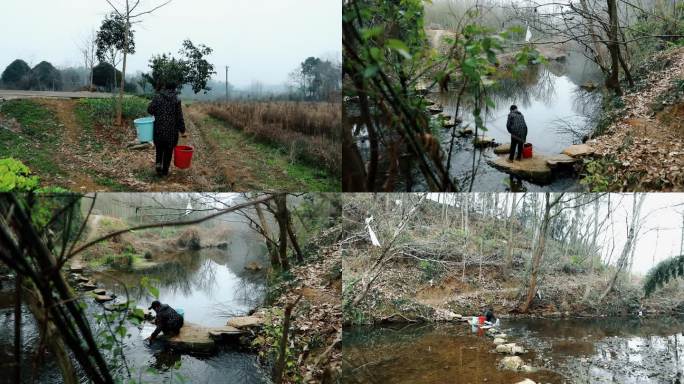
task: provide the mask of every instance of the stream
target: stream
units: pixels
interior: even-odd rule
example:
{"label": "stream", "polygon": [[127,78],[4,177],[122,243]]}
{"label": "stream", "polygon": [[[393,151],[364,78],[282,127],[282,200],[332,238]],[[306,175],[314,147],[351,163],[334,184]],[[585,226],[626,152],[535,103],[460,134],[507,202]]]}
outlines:
{"label": "stream", "polygon": [[[120,299],[125,299],[125,292],[120,282],[127,284],[130,298],[146,308],[154,298],[140,287],[139,281],[144,276],[155,280],[160,292],[159,299],[175,308],[184,308],[186,322],[207,326],[224,326],[230,316],[243,315],[261,304],[266,294],[266,273],[247,270],[245,266],[253,262],[266,266],[268,262],[263,242],[245,228],[240,234],[230,237],[227,247],[223,249],[213,248],[190,252],[173,262],[167,262],[154,269],[137,272],[109,271],[93,274],[94,279],[110,292],[115,292]],[[177,374],[194,383],[238,382],[243,383],[270,383],[269,374],[260,367],[254,354],[243,351],[232,345],[219,346],[217,353],[209,356],[182,353],[169,349],[160,341],[151,345],[143,340],[151,325],[141,328],[131,326],[128,330],[131,335],[124,343],[124,351],[129,365],[141,374],[144,382],[157,383],[179,382],[175,379]],[[30,356],[39,343],[39,335],[31,313],[24,307],[23,312],[23,324],[24,378],[27,383],[29,373],[35,374],[38,383],[61,383],[62,379],[59,371],[49,354],[45,356],[45,362],[34,369]],[[9,293],[0,296],[0,369],[9,372],[13,346],[13,301]],[[85,299],[90,313],[102,310],[92,299]],[[0,376],[0,384],[10,379],[8,375]],[[148,373],[147,368],[153,368],[157,373]]]}
{"label": "stream", "polygon": [[465,323],[449,324],[397,325],[389,327],[355,327],[345,330],[343,341],[344,366],[343,373],[346,383],[439,383],[452,382],[458,377],[458,383],[515,383],[528,377],[538,383],[678,383],[684,371],[683,342],[684,318],[662,316],[650,318],[540,319],[502,319],[502,330],[509,335],[509,340],[524,346],[529,351],[521,356],[525,363],[537,368],[538,372],[524,373],[498,369],[497,364],[504,355],[495,353],[492,338],[471,333],[470,327]]}
{"label": "stream", "polygon": [[[600,71],[580,53],[569,53],[563,61],[552,61],[545,65],[530,65],[520,76],[503,78],[488,94],[495,104],[495,108],[489,109],[483,116],[487,130],[484,134],[495,139],[498,144],[510,143],[510,136],[506,130],[506,123],[510,105],[515,104],[524,115],[528,128],[527,141],[533,144],[535,153],[558,154],[566,147],[583,142],[582,138],[594,130],[597,115],[600,111],[602,95],[600,91],[589,92],[579,86],[589,81],[598,84],[602,83]],[[583,189],[574,174],[557,174],[550,184],[542,185],[511,176],[489,165],[486,161],[497,157],[492,148],[477,149],[472,145],[473,135],[455,138],[450,165],[450,173],[459,191],[574,191]],[[405,177],[401,179],[395,189],[399,191],[419,191],[429,189],[417,166],[412,166],[410,179]],[[369,149],[365,127],[352,117],[347,119],[347,126],[354,134],[364,160],[368,161]],[[432,92],[428,97],[443,106],[445,114],[454,115],[458,97],[458,89],[443,93]],[[466,126],[475,129],[472,114],[473,107],[462,103],[458,114],[464,121],[456,130]],[[450,146],[452,129],[439,128],[438,135],[446,161]]]}

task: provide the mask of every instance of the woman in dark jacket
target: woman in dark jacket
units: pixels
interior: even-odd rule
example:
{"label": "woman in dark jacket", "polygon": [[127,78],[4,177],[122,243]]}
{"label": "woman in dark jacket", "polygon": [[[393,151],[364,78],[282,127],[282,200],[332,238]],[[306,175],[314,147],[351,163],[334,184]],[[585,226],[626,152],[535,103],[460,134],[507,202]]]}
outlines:
{"label": "woman in dark jacket", "polygon": [[525,143],[528,129],[525,122],[524,117],[521,112],[520,113],[515,104],[510,107],[510,112],[507,121],[507,130],[511,135],[511,142],[509,154],[509,161],[513,161],[514,159],[521,160],[524,143]]}
{"label": "woman in dark jacket", "polygon": [[181,103],[177,96],[176,88],[176,84],[171,83],[167,83],[154,97],[148,107],[148,113],[155,117],[153,132],[153,140],[156,151],[156,171],[159,176],[167,176],[174,148],[178,144],[179,136],[179,131],[185,138],[185,127]]}

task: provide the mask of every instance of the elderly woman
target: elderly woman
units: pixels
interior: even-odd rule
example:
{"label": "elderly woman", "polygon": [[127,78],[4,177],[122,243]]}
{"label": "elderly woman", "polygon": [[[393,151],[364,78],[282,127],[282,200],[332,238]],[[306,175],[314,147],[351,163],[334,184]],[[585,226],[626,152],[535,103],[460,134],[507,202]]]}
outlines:
{"label": "elderly woman", "polygon": [[185,127],[181,103],[177,96],[177,84],[171,83],[167,83],[162,87],[160,87],[148,107],[148,113],[155,117],[153,132],[153,140],[156,151],[156,159],[155,163],[157,175],[162,176],[168,175],[171,160],[174,148],[178,144],[179,136],[179,132],[185,137]]}

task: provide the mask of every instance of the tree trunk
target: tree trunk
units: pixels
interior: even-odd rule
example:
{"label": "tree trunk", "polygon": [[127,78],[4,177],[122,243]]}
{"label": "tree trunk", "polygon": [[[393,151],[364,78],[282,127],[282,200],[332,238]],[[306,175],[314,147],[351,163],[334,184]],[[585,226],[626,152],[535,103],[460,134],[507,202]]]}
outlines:
{"label": "tree trunk", "polygon": [[[591,262],[592,272],[597,270],[595,261],[596,259],[595,255],[593,255],[593,252],[596,252],[597,248],[598,224],[599,208],[599,199],[594,200],[594,212],[593,229],[593,233],[591,242],[592,264]],[[600,255],[599,258],[600,261]]]}
{"label": "tree trunk", "polygon": [[288,340],[288,336],[290,324],[291,314],[293,309],[298,303],[302,296],[300,295],[293,303],[287,304],[284,311],[283,328],[282,333],[282,337],[279,344],[279,350],[278,359],[274,368],[274,374],[273,380],[275,384],[282,384],[282,378],[286,362],[286,355]]}
{"label": "tree trunk", "polygon": [[[601,69],[605,69],[605,59],[603,58],[601,46],[599,45],[598,38],[594,24],[593,20],[590,18],[586,19],[588,31],[591,34],[593,46],[594,46],[596,63],[598,64]],[[580,4],[584,13],[590,14],[587,4],[586,0],[580,0]]]}
{"label": "tree trunk", "polygon": [[128,47],[129,43],[128,38],[130,26],[130,13],[128,1],[126,1],[126,16],[124,34],[123,64],[122,65],[122,77],[120,85],[119,95],[116,108],[116,125],[121,127],[122,123],[122,106],[124,93],[125,81],[125,76],[126,72]]}
{"label": "tree trunk", "polygon": [[287,219],[287,228],[288,236],[293,247],[295,251],[296,257],[298,262],[303,262],[303,254],[301,250],[295,233],[293,227],[291,216],[286,209]]}
{"label": "tree trunk", "polygon": [[633,199],[632,219],[629,226],[627,238],[620,257],[617,262],[615,270],[606,288],[598,300],[600,304],[608,294],[612,291],[621,272],[628,264],[629,260],[638,230],[640,212],[645,198],[644,193],[639,196],[635,192]]}
{"label": "tree trunk", "polygon": [[525,301],[521,307],[521,312],[526,313],[529,311],[537,289],[537,278],[540,268],[545,248],[546,239],[549,226],[551,205],[549,193],[545,192],[545,206],[538,238],[538,243],[534,251],[531,264],[531,270],[527,293],[526,296]]}
{"label": "tree trunk", "polygon": [[506,273],[510,273],[512,266],[513,240],[513,228],[515,220],[515,210],[517,203],[516,198],[516,194],[512,192],[512,204],[510,209],[508,229],[509,229],[507,244],[506,256],[505,261],[505,265]]}
{"label": "tree trunk", "polygon": [[38,325],[41,333],[41,339],[45,341],[49,350],[53,356],[61,372],[64,384],[75,384],[79,383],[74,365],[64,344],[64,340],[53,323],[49,322],[45,312],[44,305],[38,292],[29,290],[27,293],[27,298],[26,302]]}
{"label": "tree trunk", "polygon": [[15,368],[14,375],[16,383],[21,383],[21,369],[22,341],[21,329],[22,325],[21,309],[22,301],[22,275],[16,272],[15,277],[15,295],[14,318],[14,340]]}
{"label": "tree trunk", "polygon": [[263,233],[266,238],[266,243],[272,267],[276,268],[280,268],[281,266],[276,249],[274,249],[273,244],[273,237],[271,236],[269,224],[265,218],[263,211],[260,204],[256,204],[255,207],[260,223]]}
{"label": "tree trunk", "polygon": [[276,194],[274,199],[276,206],[276,217],[279,228],[279,243],[278,254],[280,261],[280,263],[284,270],[289,270],[289,262],[287,258],[287,237],[288,239],[287,230],[287,215],[286,194],[282,193]]}

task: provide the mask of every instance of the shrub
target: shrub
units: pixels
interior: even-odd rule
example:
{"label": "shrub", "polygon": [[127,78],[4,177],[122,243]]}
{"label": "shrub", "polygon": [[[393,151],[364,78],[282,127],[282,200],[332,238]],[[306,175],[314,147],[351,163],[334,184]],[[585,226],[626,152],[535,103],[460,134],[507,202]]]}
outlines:
{"label": "shrub", "polygon": [[0,192],[23,191],[33,190],[37,188],[39,183],[38,177],[31,175],[30,169],[20,161],[12,158],[7,158],[3,159],[0,159]]}

